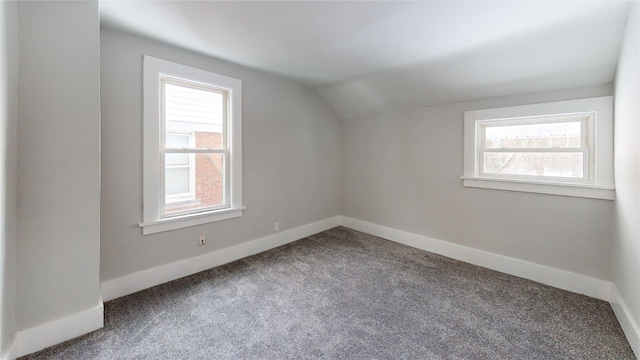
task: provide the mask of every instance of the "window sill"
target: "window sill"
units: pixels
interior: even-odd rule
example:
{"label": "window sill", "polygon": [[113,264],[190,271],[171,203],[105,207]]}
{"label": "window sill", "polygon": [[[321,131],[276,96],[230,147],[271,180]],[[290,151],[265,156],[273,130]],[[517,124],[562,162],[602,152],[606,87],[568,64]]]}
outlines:
{"label": "window sill", "polygon": [[198,225],[225,220],[242,216],[243,211],[247,207],[241,206],[242,207],[227,209],[210,211],[201,213],[191,214],[162,219],[145,223],[140,223],[139,225],[142,229],[143,235],[151,234],[178,229]]}
{"label": "window sill", "polygon": [[465,187],[471,187],[500,190],[537,193],[564,196],[589,198],[607,200],[614,200],[615,194],[614,189],[590,185],[583,185],[559,183],[550,183],[530,182],[522,180],[509,180],[489,178],[462,176]]}

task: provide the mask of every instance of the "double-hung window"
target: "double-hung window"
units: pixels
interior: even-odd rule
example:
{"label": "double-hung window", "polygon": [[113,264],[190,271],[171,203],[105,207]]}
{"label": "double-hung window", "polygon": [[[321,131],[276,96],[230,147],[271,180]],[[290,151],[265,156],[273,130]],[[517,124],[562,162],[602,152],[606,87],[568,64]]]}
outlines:
{"label": "double-hung window", "polygon": [[241,80],[150,57],[145,55],[144,66],[143,212],[143,235],[242,216],[241,143]]}
{"label": "double-hung window", "polygon": [[592,128],[594,113],[578,114],[534,117],[534,118],[478,121],[478,148],[479,174],[488,177],[538,180],[543,181],[552,180],[562,182],[566,181],[588,183],[591,169],[589,160],[591,156],[593,139],[588,129]]}
{"label": "double-hung window", "polygon": [[612,142],[612,97],[596,98],[465,112],[464,186],[606,199],[613,199]]}

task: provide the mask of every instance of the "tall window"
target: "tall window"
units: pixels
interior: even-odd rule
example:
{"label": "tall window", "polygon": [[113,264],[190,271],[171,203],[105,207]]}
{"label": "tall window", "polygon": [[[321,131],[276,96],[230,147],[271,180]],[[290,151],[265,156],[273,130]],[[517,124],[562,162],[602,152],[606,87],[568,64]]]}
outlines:
{"label": "tall window", "polygon": [[464,186],[530,192],[604,199],[613,199],[613,152],[612,141],[613,111],[612,96],[604,97],[465,112],[464,145]]}
{"label": "tall window", "polygon": [[144,220],[141,224],[144,234],[163,231],[241,216],[243,210],[241,193],[241,80],[145,56],[144,65]]}

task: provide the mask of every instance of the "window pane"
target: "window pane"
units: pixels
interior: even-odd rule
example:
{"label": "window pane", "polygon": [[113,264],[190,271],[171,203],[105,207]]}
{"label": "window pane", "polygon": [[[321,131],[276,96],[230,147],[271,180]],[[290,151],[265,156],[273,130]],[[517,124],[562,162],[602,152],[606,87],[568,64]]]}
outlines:
{"label": "window pane", "polygon": [[548,123],[539,124],[492,126],[485,126],[486,141],[485,146],[490,149],[495,148],[581,148],[581,136],[582,129],[580,120],[572,122]]}
{"label": "window pane", "polygon": [[166,138],[166,148],[190,148],[190,142],[191,134],[183,134],[167,133]]}
{"label": "window pane", "polygon": [[[188,166],[186,167],[170,168],[166,168],[165,173],[165,195],[169,197],[179,195],[189,196],[190,188],[190,170]],[[171,201],[168,197],[167,201]]]}
{"label": "window pane", "polygon": [[184,165],[188,166],[189,164],[189,154],[166,154],[166,161],[165,159],[166,165]]}
{"label": "window pane", "polygon": [[483,172],[486,174],[497,174],[558,177],[573,178],[583,178],[583,153],[579,152],[565,153],[559,153],[555,152],[549,153],[506,152],[505,152],[485,152],[483,159]]}
{"label": "window pane", "polygon": [[[181,199],[181,201],[171,201],[167,192],[167,198],[165,202],[165,214],[169,215],[178,213],[205,209],[215,207],[219,207],[225,204],[225,198],[224,179],[225,175],[224,162],[224,154],[189,154],[194,157],[193,166],[194,179],[191,183],[191,197]],[[174,170],[167,164],[166,172],[168,180],[170,170]]]}
{"label": "window pane", "polygon": [[[225,94],[215,90],[197,89],[164,82],[165,108],[165,128],[167,133],[174,132],[184,132],[195,133],[194,146],[200,148],[222,149]],[[169,134],[167,134],[167,147],[169,147]]]}

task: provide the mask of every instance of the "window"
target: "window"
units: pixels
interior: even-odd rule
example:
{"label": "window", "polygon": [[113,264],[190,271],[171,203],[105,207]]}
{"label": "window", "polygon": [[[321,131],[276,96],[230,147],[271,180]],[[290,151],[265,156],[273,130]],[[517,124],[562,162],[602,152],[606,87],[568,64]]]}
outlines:
{"label": "window", "polygon": [[241,80],[150,57],[144,56],[144,71],[143,221],[140,225],[143,229],[143,235],[242,216],[241,162]]}
{"label": "window", "polygon": [[588,182],[590,178],[590,142],[587,136],[595,115],[591,113],[555,116],[545,116],[534,118],[478,121],[478,134],[480,138],[478,144],[479,174],[489,177],[508,178],[536,179],[542,181],[549,179],[560,181],[568,180],[578,182]]}
{"label": "window", "polygon": [[605,199],[613,199],[612,139],[613,101],[611,96],[605,97],[465,112],[464,186]]}

